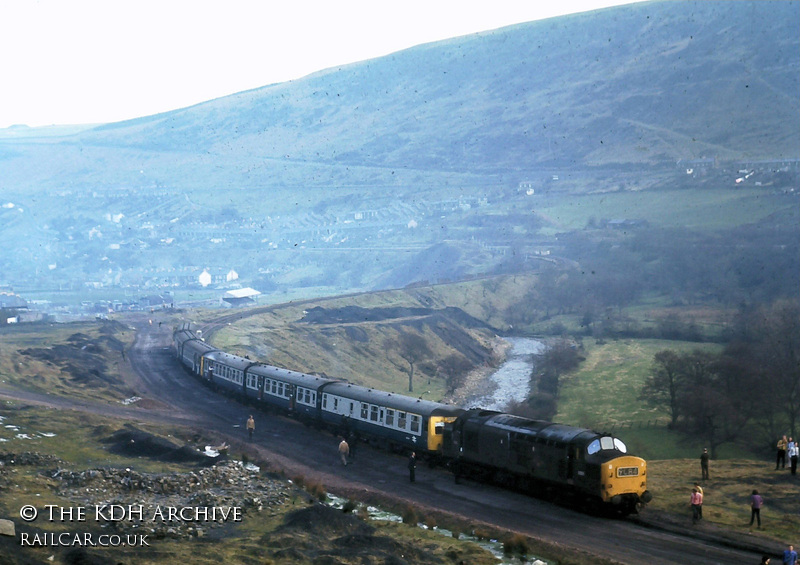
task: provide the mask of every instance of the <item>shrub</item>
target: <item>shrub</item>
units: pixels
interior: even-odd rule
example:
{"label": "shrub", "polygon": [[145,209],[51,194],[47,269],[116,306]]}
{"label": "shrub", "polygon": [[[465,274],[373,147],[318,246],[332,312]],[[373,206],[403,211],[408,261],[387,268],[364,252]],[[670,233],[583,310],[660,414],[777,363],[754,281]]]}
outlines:
{"label": "shrub", "polygon": [[305,487],[308,493],[314,497],[321,502],[326,500],[327,494],[324,486],[318,482],[309,482]]}
{"label": "shrub", "polygon": [[520,534],[511,534],[504,542],[504,553],[507,555],[518,554],[522,556],[527,555],[530,550],[526,538]]}
{"label": "shrub", "polygon": [[413,506],[407,505],[403,511],[402,515],[402,519],[403,523],[415,525],[419,522],[419,516],[417,512]]}

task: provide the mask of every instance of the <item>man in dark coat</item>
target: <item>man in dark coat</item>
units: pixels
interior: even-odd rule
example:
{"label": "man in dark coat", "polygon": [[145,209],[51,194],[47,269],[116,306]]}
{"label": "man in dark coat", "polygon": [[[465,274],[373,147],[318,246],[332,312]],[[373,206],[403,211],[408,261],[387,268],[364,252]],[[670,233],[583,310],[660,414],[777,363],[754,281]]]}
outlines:
{"label": "man in dark coat", "polygon": [[707,448],[704,448],[703,452],[700,457],[702,477],[703,480],[709,480],[709,456]]}
{"label": "man in dark coat", "polygon": [[412,452],[409,458],[408,465],[410,475],[410,482],[415,482],[416,457],[415,452]]}

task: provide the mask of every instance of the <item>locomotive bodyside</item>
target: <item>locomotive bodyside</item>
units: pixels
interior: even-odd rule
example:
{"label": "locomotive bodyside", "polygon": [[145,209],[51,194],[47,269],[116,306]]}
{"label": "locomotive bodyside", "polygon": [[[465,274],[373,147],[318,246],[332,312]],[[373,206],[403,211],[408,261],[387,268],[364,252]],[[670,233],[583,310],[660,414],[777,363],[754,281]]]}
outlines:
{"label": "locomotive bodyside", "polygon": [[637,503],[650,501],[650,494],[646,489],[646,464],[643,459],[627,455],[625,445],[618,439],[589,430],[489,411],[473,410],[461,415],[455,423],[445,428],[444,455],[452,460],[453,469],[457,476],[474,476],[508,484],[529,492],[536,492],[557,486],[556,491],[590,504],[614,508],[625,514],[635,511]]}

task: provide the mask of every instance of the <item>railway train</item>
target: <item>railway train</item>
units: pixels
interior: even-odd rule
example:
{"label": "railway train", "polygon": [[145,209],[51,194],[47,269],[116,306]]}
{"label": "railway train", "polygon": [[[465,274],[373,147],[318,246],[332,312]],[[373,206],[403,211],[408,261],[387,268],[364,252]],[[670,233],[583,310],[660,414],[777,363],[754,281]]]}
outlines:
{"label": "railway train", "polygon": [[342,435],[351,434],[374,445],[399,452],[412,450],[432,463],[445,463],[457,477],[501,483],[531,494],[555,493],[590,507],[628,515],[653,498],[646,487],[646,462],[641,458],[627,454],[626,445],[618,438],[590,430],[485,410],[466,410],[445,404],[378,390],[336,379],[289,370],[224,352],[206,343],[192,323],[183,323],[174,328],[173,342],[178,360],[192,374],[212,387],[262,407],[279,411],[312,425],[323,427]]}

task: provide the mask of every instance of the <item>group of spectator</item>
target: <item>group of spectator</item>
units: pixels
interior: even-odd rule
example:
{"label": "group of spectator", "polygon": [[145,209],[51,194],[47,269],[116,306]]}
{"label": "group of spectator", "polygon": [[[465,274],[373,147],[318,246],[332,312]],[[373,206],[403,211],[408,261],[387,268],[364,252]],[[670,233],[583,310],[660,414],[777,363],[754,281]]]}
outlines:
{"label": "group of spectator", "polygon": [[800,445],[791,437],[784,435],[777,443],[776,470],[780,469],[785,469],[787,457],[789,458],[791,474],[796,476],[798,460],[800,456]]}
{"label": "group of spectator", "polygon": [[[800,442],[796,441],[791,437],[784,435],[777,443],[776,470],[785,469],[788,457],[791,474],[796,476],[798,460],[800,456]],[[696,525],[703,515],[702,511],[704,492],[699,483],[695,482],[690,499],[690,506],[692,510],[692,523]],[[756,522],[758,529],[762,528],[760,512],[764,504],[764,500],[757,489],[753,489],[749,498],[751,513],[749,525],[751,528]],[[790,544],[783,554],[782,564],[787,565],[799,565],[798,554]],[[709,453],[705,447],[700,457],[701,473],[703,480],[708,480],[710,476],[709,469]],[[772,559],[766,555],[762,558],[761,565],[768,565]]]}

